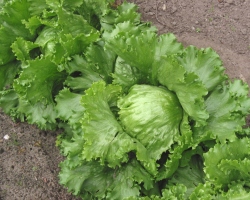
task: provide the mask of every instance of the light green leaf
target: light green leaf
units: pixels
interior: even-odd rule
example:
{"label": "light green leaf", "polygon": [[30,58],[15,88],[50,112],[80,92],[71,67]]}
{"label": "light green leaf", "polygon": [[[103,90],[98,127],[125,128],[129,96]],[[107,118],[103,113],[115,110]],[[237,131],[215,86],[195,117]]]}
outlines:
{"label": "light green leaf", "polygon": [[84,108],[83,107],[80,103],[82,96],[81,94],[74,93],[69,90],[68,88],[64,88],[64,89],[59,92],[59,93],[55,98],[56,104],[55,109],[57,112],[57,117],[64,121],[68,121],[72,116],[74,113],[79,112],[77,113],[82,113],[84,112]]}
{"label": "light green leaf", "polygon": [[204,98],[208,92],[197,75],[191,72],[187,72],[185,68],[179,64],[175,55],[172,56],[162,57],[160,61],[156,63],[158,70],[158,79],[160,83],[165,86],[170,90],[176,93],[180,103],[185,111],[192,119],[196,121],[195,126],[205,125],[207,120],[209,116],[205,108]]}
{"label": "light green leaf", "polygon": [[1,24],[0,29],[0,65],[3,65],[13,60],[14,60],[14,56],[12,52],[10,47],[13,42],[15,41],[16,37],[22,37],[26,39],[32,39],[33,37],[25,27],[22,23],[22,20],[27,20],[30,16],[29,9],[29,4],[24,0],[14,0],[6,3],[5,4],[1,11],[0,16],[0,20]]}
{"label": "light green leaf", "polygon": [[138,6],[132,3],[124,2],[115,9],[113,9],[109,10],[109,12],[101,18],[100,22],[103,30],[112,30],[116,24],[124,22],[129,21],[134,24],[139,24],[140,22],[140,20],[141,14],[137,12],[138,8]]}
{"label": "light green leaf", "polygon": [[109,166],[114,167],[121,164],[120,163],[128,161],[128,157],[127,153],[134,149],[133,140],[125,133],[120,125],[116,119],[115,114],[111,111],[110,106],[115,108],[117,99],[121,92],[121,88],[119,86],[115,86],[111,85],[106,87],[105,86],[104,82],[99,82],[93,84],[91,88],[86,91],[86,95],[82,96],[82,102],[85,109],[84,118],[82,122],[84,135],[84,139],[86,140],[83,156],[86,160],[90,160],[100,158],[100,162],[103,164],[107,161]]}
{"label": "light green leaf", "polygon": [[190,46],[184,50],[181,56],[178,57],[178,60],[182,66],[186,69],[187,72],[192,72],[196,74],[199,78],[202,83],[204,84],[208,91],[212,91],[216,86],[226,79],[227,79],[227,76],[223,74],[225,69],[222,65],[222,62],[219,56],[215,51],[210,48],[202,49],[198,49],[194,46]]}
{"label": "light green leaf", "polygon": [[59,175],[60,183],[67,186],[69,191],[76,195],[80,195],[84,199],[90,199],[94,197],[101,199],[106,198],[112,200],[117,200],[124,199],[128,197],[139,197],[141,188],[149,189],[153,187],[152,179],[150,175],[146,172],[136,160],[132,160],[129,162],[118,168],[113,169],[105,166],[101,166],[97,161],[87,162],[83,161],[81,166],[76,167],[71,170],[67,165],[67,160],[60,164],[61,170]]}
{"label": "light green leaf", "polygon": [[250,180],[249,170],[250,164],[249,155],[250,157],[250,142],[249,138],[243,138],[241,139],[236,139],[235,141],[222,144],[217,143],[214,147],[204,154],[205,162],[205,168],[204,170],[206,174],[207,179],[216,185],[220,185],[224,188],[227,188],[230,183],[234,181],[244,181],[248,185],[250,184],[249,180]]}
{"label": "light green leaf", "polygon": [[138,69],[130,66],[130,65],[125,62],[122,58],[119,57],[116,59],[114,73],[112,74],[113,80],[113,84],[117,84],[121,86],[122,86],[123,90],[127,92],[133,85],[146,82],[147,77],[140,73]]}
{"label": "light green leaf", "polygon": [[8,89],[11,85],[12,86],[13,81],[20,69],[20,63],[16,61],[12,61],[14,62],[10,62],[4,65],[0,65],[0,91],[5,88],[7,87]]}
{"label": "light green leaf", "polygon": [[[80,55],[76,55],[71,58],[73,59],[66,64],[61,70],[66,70],[69,75],[66,80],[64,84],[71,88],[74,91],[82,93],[86,89],[90,88],[93,83],[104,79],[108,80],[109,78],[110,77],[106,77],[107,73],[106,70],[103,75],[101,71],[104,71],[98,64],[96,65],[90,62],[87,62],[86,58]],[[101,56],[101,54],[98,55]]]}
{"label": "light green leaf", "polygon": [[250,108],[250,100],[248,96],[248,85],[244,84],[239,80],[235,80],[234,82],[222,83],[224,84],[220,85],[215,89],[213,91],[205,101],[206,106],[206,110],[207,110],[210,116],[205,127],[194,128],[194,138],[199,142],[206,139],[202,139],[203,136],[208,134],[213,138],[217,138],[221,142],[226,142],[227,139],[233,141],[236,137],[235,133],[241,131],[243,126],[246,122],[246,116],[249,112]]}
{"label": "light green leaf", "polygon": [[[9,89],[9,90],[0,91],[0,106],[3,111],[7,114],[11,116],[11,117],[15,119],[18,118],[17,112],[17,108],[19,103],[18,99],[18,95],[16,93],[13,89]],[[21,120],[23,117],[20,116]]]}
{"label": "light green leaf", "polygon": [[23,70],[19,77],[20,78],[15,79],[14,88],[19,95],[24,98],[32,104],[43,101],[44,105],[49,104],[54,104],[54,97],[59,91],[62,87],[62,83],[64,82],[66,76],[65,72],[59,72],[57,69],[57,65],[50,61],[49,57],[44,58],[33,60],[29,60],[27,65]]}
{"label": "light green leaf", "polygon": [[134,85],[129,91],[127,95],[119,99],[118,103],[119,113],[119,119],[125,130],[127,134],[136,139],[145,146],[148,152],[148,157],[156,161],[156,160],[160,159],[162,153],[168,150],[174,142],[175,136],[176,138],[180,134],[179,129],[183,114],[182,109],[175,94],[164,88],[154,86],[144,85]]}
{"label": "light green leaf", "polygon": [[27,61],[25,60],[30,60],[35,58],[39,56],[41,52],[37,49],[35,48],[40,47],[36,44],[35,44],[32,42],[25,40],[22,38],[18,37],[15,42],[11,45],[12,50],[15,55],[16,59],[21,61],[25,63]]}
{"label": "light green leaf", "polygon": [[38,126],[38,128],[42,129],[43,130],[55,130],[55,129],[57,126],[56,117],[56,113],[54,109],[54,105],[52,103],[48,104],[47,104],[40,102],[39,101],[33,104],[32,104],[25,99],[23,99],[19,97],[19,102],[17,110],[18,115],[25,116],[25,120],[30,124],[34,124]]}

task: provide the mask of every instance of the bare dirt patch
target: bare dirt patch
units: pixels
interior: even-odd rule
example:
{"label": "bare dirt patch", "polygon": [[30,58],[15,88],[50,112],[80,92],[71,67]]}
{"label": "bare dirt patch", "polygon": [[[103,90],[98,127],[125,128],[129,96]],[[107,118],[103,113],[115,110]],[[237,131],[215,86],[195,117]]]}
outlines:
{"label": "bare dirt patch", "polygon": [[[176,35],[178,40],[186,45],[194,45],[200,48],[213,47],[221,57],[227,72],[231,78],[239,78],[250,84],[250,11],[250,0],[212,0],[208,1],[186,0],[130,0],[138,5],[144,21],[152,22],[158,28],[160,33],[172,32]],[[64,158],[59,154],[59,150],[55,146],[55,142],[58,132],[52,132],[40,131],[34,126],[29,125],[25,123],[18,123],[14,122],[0,111],[0,200],[18,200],[22,199],[29,200],[60,200],[72,200],[77,198],[71,196],[63,187],[58,184],[58,164]],[[9,140],[4,139],[4,135],[9,135]]]}

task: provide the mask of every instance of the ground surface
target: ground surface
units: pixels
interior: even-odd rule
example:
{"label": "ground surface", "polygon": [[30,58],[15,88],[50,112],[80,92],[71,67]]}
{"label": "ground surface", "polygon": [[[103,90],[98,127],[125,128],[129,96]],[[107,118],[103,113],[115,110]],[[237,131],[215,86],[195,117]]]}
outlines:
{"label": "ground surface", "polygon": [[[186,45],[194,45],[201,48],[211,47],[217,51],[223,61],[227,73],[233,78],[240,78],[250,84],[250,0],[211,0],[207,1],[191,0],[130,0],[138,5],[144,21],[149,21],[156,25],[160,33],[170,32],[175,33],[178,39]],[[66,192],[64,188],[59,185],[57,175],[59,170],[58,165],[63,158],[59,153],[58,149],[54,146],[57,133],[41,131],[34,126],[27,125],[26,123],[16,123],[11,121],[9,117],[0,112],[0,200],[69,200],[77,199]],[[10,136],[9,140],[3,139],[6,134]]]}

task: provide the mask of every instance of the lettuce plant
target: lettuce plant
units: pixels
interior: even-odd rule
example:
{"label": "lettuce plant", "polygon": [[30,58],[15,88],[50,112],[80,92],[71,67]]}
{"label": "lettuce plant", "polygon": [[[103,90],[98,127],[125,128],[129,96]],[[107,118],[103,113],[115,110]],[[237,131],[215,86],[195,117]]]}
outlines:
{"label": "lettuce plant", "polygon": [[1,8],[0,17],[1,26],[0,31],[0,106],[5,112],[13,117],[36,125],[42,129],[54,129],[58,127],[64,129],[64,133],[58,136],[57,145],[66,158],[60,165],[61,170],[59,174],[60,183],[68,188],[68,191],[85,199],[160,199],[246,199],[250,197],[249,184],[249,156],[250,132],[246,125],[246,119],[250,109],[249,89],[247,84],[239,80],[231,80],[224,72],[223,64],[218,54],[210,48],[200,49],[193,46],[185,47],[170,33],[159,35],[156,28],[150,24],[141,22],[135,5],[126,2],[114,9],[113,0],[76,0],[72,1],[44,0],[13,0],[11,1],[0,1]]}
{"label": "lettuce plant", "polygon": [[[57,141],[67,159],[61,163],[60,183],[68,187],[69,191],[86,199],[227,199],[248,198],[250,194],[248,187],[249,161],[248,151],[249,143],[249,130],[243,127],[246,123],[246,117],[249,113],[250,103],[248,96],[248,85],[239,80],[231,81],[224,73],[224,68],[218,55],[211,48],[201,49],[191,46],[184,48],[171,33],[158,36],[153,29],[135,25],[129,22],[124,22],[117,25],[114,30],[108,30],[104,32],[105,50],[114,52],[117,56],[112,75],[113,80],[111,84],[103,81],[99,81],[92,84],[79,99],[77,107],[83,110],[77,121],[74,114],[69,125],[76,128],[68,129]],[[240,146],[244,148],[236,149]]]}

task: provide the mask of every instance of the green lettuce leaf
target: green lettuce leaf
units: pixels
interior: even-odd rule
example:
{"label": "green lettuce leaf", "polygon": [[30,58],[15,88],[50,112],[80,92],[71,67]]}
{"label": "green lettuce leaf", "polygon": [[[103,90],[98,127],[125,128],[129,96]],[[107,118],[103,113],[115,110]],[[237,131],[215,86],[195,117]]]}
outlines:
{"label": "green lettuce leaf", "polygon": [[86,140],[83,156],[86,160],[90,160],[99,158],[101,163],[103,164],[107,161],[110,167],[114,167],[118,165],[122,162],[127,162],[129,158],[127,153],[133,150],[135,145],[132,143],[134,142],[123,130],[121,126],[116,119],[115,114],[111,111],[110,107],[116,106],[116,102],[118,97],[121,92],[121,88],[118,86],[110,86],[106,88],[104,82],[99,82],[93,84],[91,88],[86,91],[86,94],[82,98],[83,107],[85,108],[84,118],[82,122],[84,135],[84,139]]}
{"label": "green lettuce leaf", "polygon": [[195,122],[195,126],[200,126],[206,124],[206,120],[210,117],[209,116],[205,108],[204,97],[209,93],[199,78],[195,73],[191,72],[187,72],[185,68],[177,61],[177,55],[171,55],[173,56],[162,57],[160,61],[156,63],[158,68],[158,74],[157,76],[160,83],[165,86],[170,90],[175,92],[182,106],[185,111]]}
{"label": "green lettuce leaf", "polygon": [[27,61],[25,60],[29,60],[37,58],[41,53],[39,49],[38,50],[39,45],[34,43],[30,41],[28,41],[22,38],[18,37],[15,42],[11,45],[12,50],[15,55],[16,59],[19,60],[24,63]]}
{"label": "green lettuce leaf", "polygon": [[246,123],[246,117],[249,112],[250,108],[250,100],[248,96],[248,86],[239,80],[235,80],[234,82],[228,81],[228,83],[225,82],[221,85],[214,89],[205,101],[206,109],[210,116],[207,121],[207,125],[203,127],[194,128],[194,139],[199,142],[207,139],[206,134],[211,138],[216,138],[221,142],[225,142],[228,140],[232,141],[236,139],[236,132],[241,132],[243,127]]}
{"label": "green lettuce leaf", "polygon": [[146,85],[135,85],[129,89],[129,93],[125,96],[119,99],[118,103],[119,113],[119,119],[125,130],[127,134],[136,139],[145,146],[148,152],[148,157],[155,160],[159,160],[162,153],[169,149],[174,142],[175,138],[179,136],[179,127],[183,116],[182,109],[175,94],[169,91],[165,88],[158,87]]}
{"label": "green lettuce leaf", "polygon": [[84,108],[81,106],[80,101],[83,95],[71,92],[68,88],[63,88],[55,98],[56,103],[55,110],[56,108],[58,118],[64,121],[68,121],[74,113],[78,112],[80,113],[84,111]]}
{"label": "green lettuce leaf", "polygon": [[56,112],[54,108],[54,104],[50,103],[48,104],[42,103],[44,102],[39,101],[35,103],[31,103],[26,99],[19,96],[18,105],[16,112],[17,112],[17,116],[24,116],[21,119],[22,122],[26,121],[30,124],[34,124],[38,126],[38,128],[42,129],[43,130],[54,130],[57,128],[57,124],[56,117],[57,117]]}
{"label": "green lettuce leaf", "polygon": [[0,91],[0,106],[3,111],[7,114],[9,115],[14,119],[18,118],[22,119],[25,117],[17,115],[17,112],[19,101],[17,93],[12,89],[10,89],[6,90]]}
{"label": "green lettuce leaf", "polygon": [[14,88],[17,92],[19,94],[26,99],[32,104],[38,102],[42,102],[45,104],[54,103],[54,97],[62,87],[62,83],[64,82],[66,74],[63,72],[59,72],[56,65],[53,63],[49,57],[45,58],[30,60],[27,66],[23,67],[23,69],[19,77],[20,78],[15,79]]}
{"label": "green lettuce leaf", "polygon": [[132,3],[124,2],[115,9],[110,9],[100,20],[101,25],[102,29],[112,31],[112,30],[116,24],[128,21],[132,22],[130,23],[139,24],[140,22],[140,20],[141,14],[137,12],[138,8],[138,6]]}
{"label": "green lettuce leaf", "polygon": [[153,187],[152,177],[141,167],[140,163],[134,159],[120,167],[115,168],[115,169],[100,165],[99,162],[95,161],[89,162],[83,161],[81,165],[71,169],[67,165],[67,160],[66,160],[60,164],[61,170],[59,175],[60,183],[67,186],[69,191],[76,195],[80,195],[84,199],[89,199],[96,198],[101,199],[105,198],[115,200],[123,199],[134,196],[139,197],[141,188],[149,189]]}
{"label": "green lettuce leaf", "polygon": [[10,62],[4,65],[0,66],[0,91],[4,89],[5,88],[10,88],[12,85],[13,81],[20,70],[20,62],[14,61],[12,62]]}
{"label": "green lettuce leaf", "polygon": [[208,91],[211,91],[218,85],[227,78],[227,76],[223,74],[225,69],[222,65],[222,62],[219,56],[214,50],[210,48],[202,49],[197,49],[197,48],[193,46],[189,46],[183,51],[182,55],[178,56],[178,60],[181,65],[185,68],[187,72],[192,72],[196,74],[199,78],[202,83],[204,84]]}
{"label": "green lettuce leaf", "polygon": [[167,188],[174,185],[183,184],[186,188],[185,198],[187,199],[199,184],[204,184],[205,182],[205,175],[203,171],[203,161],[201,156],[196,154],[192,156],[187,166],[183,167],[179,167],[173,175],[169,180],[167,186]]}
{"label": "green lettuce leaf", "polygon": [[0,16],[0,20],[1,24],[0,29],[0,66],[6,64],[11,61],[15,59],[14,55],[11,50],[11,44],[15,41],[16,37],[22,37],[29,40],[32,40],[34,36],[30,34],[29,30],[26,29],[24,23],[23,25],[22,20],[26,20],[30,17],[29,6],[28,2],[24,0],[14,0],[8,2],[4,4],[4,6],[1,11]]}
{"label": "green lettuce leaf", "polygon": [[224,188],[227,188],[230,183],[234,181],[244,181],[245,185],[249,185],[249,167],[250,163],[249,156],[250,141],[249,138],[243,138],[241,139],[236,139],[235,141],[222,144],[218,143],[206,153],[204,155],[205,160],[204,162],[205,166],[204,170],[206,174],[207,179],[216,185],[220,185]]}
{"label": "green lettuce leaf", "polygon": [[132,67],[123,60],[122,58],[118,57],[117,58],[115,63],[115,67],[114,72],[112,75],[113,80],[113,84],[117,84],[121,86],[123,89],[123,91],[127,92],[133,85],[143,83],[147,81],[147,77],[142,74],[137,68]]}
{"label": "green lettuce leaf", "polygon": [[107,82],[111,82],[111,74],[113,70],[114,66],[115,59],[116,59],[115,55],[112,51],[104,50],[101,44],[90,45],[85,52],[85,56],[77,55],[73,56],[71,61],[68,62],[67,65],[62,66],[61,70],[66,70],[69,75],[64,83],[73,90],[79,92],[81,92],[87,89],[91,86],[93,82],[98,82],[96,81],[104,80]]}
{"label": "green lettuce leaf", "polygon": [[[144,29],[143,26],[136,26],[130,22],[125,22],[117,25],[115,29],[111,33],[107,32],[103,35],[106,40],[106,46],[112,50],[128,64],[133,67],[139,69],[141,73],[144,73],[153,84],[154,82],[153,63],[157,60],[159,60],[162,55],[167,55],[177,53],[182,50],[182,45],[177,42],[175,36],[172,34],[167,34],[163,35],[158,38],[157,34],[155,30],[150,28]],[[163,46],[163,42],[168,45]]]}

